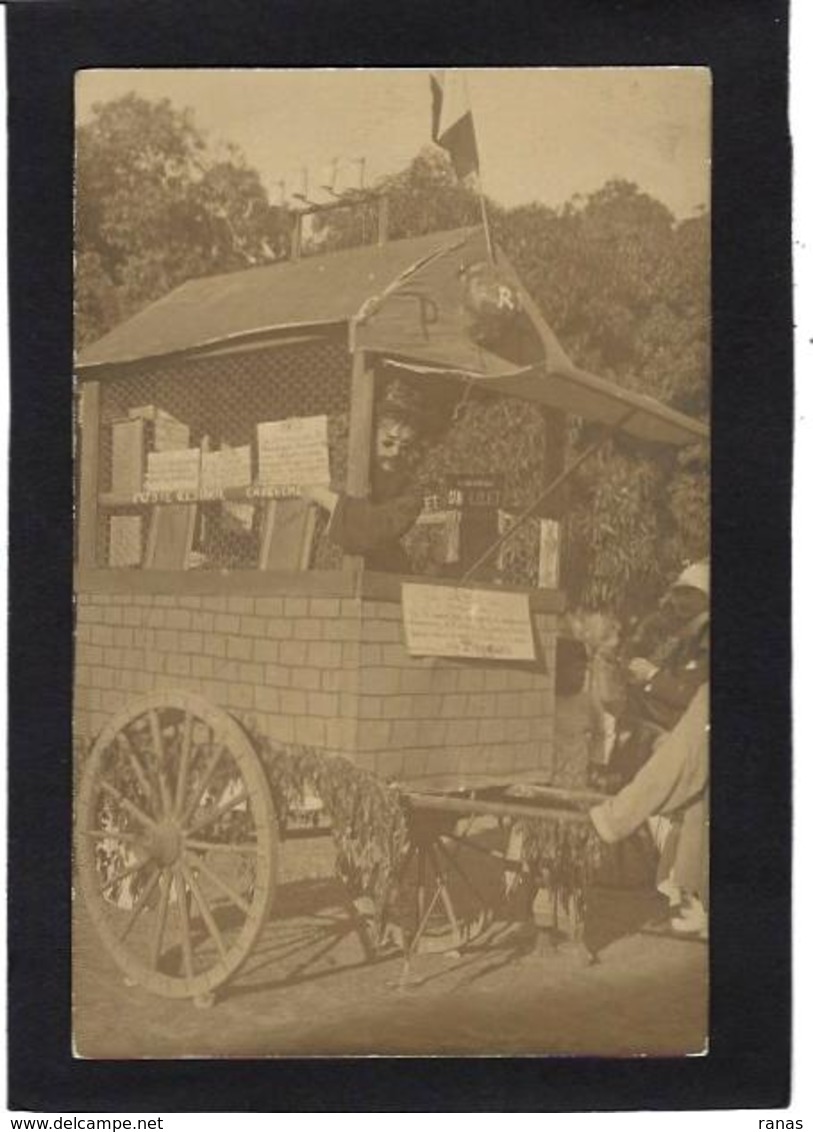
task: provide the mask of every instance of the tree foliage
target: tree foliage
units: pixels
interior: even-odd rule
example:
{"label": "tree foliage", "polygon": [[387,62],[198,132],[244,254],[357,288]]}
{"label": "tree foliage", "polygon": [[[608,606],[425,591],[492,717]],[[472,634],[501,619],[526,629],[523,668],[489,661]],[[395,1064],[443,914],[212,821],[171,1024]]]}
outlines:
{"label": "tree foliage", "polygon": [[[378,188],[387,195],[389,203],[388,238],[395,240],[475,224],[480,218],[479,203],[471,192],[456,180],[443,153],[435,147],[426,147],[405,170],[382,179]],[[322,250],[335,250],[370,241],[376,229],[375,206],[369,205],[316,214],[314,246]],[[356,194],[351,192],[347,194],[348,205],[353,205]]]}
{"label": "tree foliage", "polygon": [[259,177],[233,146],[213,151],[196,125],[191,111],[175,109],[168,100],[154,102],[129,94],[112,101],[95,105],[90,120],[78,128],[76,142],[75,275],[75,321],[77,346],[93,340],[120,321],[189,278],[239,269],[288,253],[288,222],[281,210],[272,208]]}

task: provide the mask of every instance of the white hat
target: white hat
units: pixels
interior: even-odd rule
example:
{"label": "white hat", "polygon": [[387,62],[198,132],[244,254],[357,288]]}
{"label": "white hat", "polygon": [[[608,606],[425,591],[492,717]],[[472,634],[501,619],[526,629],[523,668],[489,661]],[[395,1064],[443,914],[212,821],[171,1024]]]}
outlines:
{"label": "white hat", "polygon": [[710,565],[708,561],[702,561],[691,564],[685,568],[674,583],[672,588],[681,587],[689,587],[698,589],[708,597],[710,593]]}

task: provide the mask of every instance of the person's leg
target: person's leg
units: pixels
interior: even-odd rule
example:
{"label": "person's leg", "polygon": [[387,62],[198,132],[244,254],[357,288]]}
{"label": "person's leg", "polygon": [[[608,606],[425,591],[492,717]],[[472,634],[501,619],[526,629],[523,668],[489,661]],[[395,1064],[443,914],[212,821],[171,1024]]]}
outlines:
{"label": "person's leg", "polygon": [[674,875],[677,846],[679,841],[681,823],[679,815],[674,817],[658,816],[649,818],[647,822],[659,855],[656,882],[657,890],[669,900],[670,907],[677,908],[682,904],[683,895]]}
{"label": "person's leg", "polygon": [[705,791],[699,799],[684,811],[680,838],[677,847],[674,872],[675,878],[685,895],[683,912],[671,921],[673,928],[679,932],[704,934],[707,930],[708,907],[708,795]]}

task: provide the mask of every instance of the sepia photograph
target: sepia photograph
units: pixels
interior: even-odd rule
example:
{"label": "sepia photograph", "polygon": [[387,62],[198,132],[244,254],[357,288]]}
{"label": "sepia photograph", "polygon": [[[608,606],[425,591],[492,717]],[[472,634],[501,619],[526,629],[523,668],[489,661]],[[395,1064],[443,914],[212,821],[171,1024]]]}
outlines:
{"label": "sepia photograph", "polygon": [[712,72],[703,66],[436,69],[90,69],[75,72],[72,1041],[76,1059],[567,1056],[685,1058],[709,1053],[709,796],[711,561],[710,517]]}

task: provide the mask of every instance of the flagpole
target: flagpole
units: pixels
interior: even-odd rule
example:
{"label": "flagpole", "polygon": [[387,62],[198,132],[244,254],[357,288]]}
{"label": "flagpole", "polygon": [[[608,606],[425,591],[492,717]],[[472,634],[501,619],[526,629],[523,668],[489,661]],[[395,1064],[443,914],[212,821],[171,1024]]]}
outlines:
{"label": "flagpole", "polygon": [[471,96],[467,72],[463,70],[463,82],[472,123],[472,130],[475,140],[475,147],[477,158],[476,186],[485,238],[488,257],[490,264],[495,265],[495,256],[482,179],[480,164],[480,150],[477,140],[476,122],[473,103]]}
{"label": "flagpole", "polygon": [[489,262],[493,265],[495,264],[495,257],[485,199],[480,180],[479,173],[477,179],[477,189],[484,231]]}

